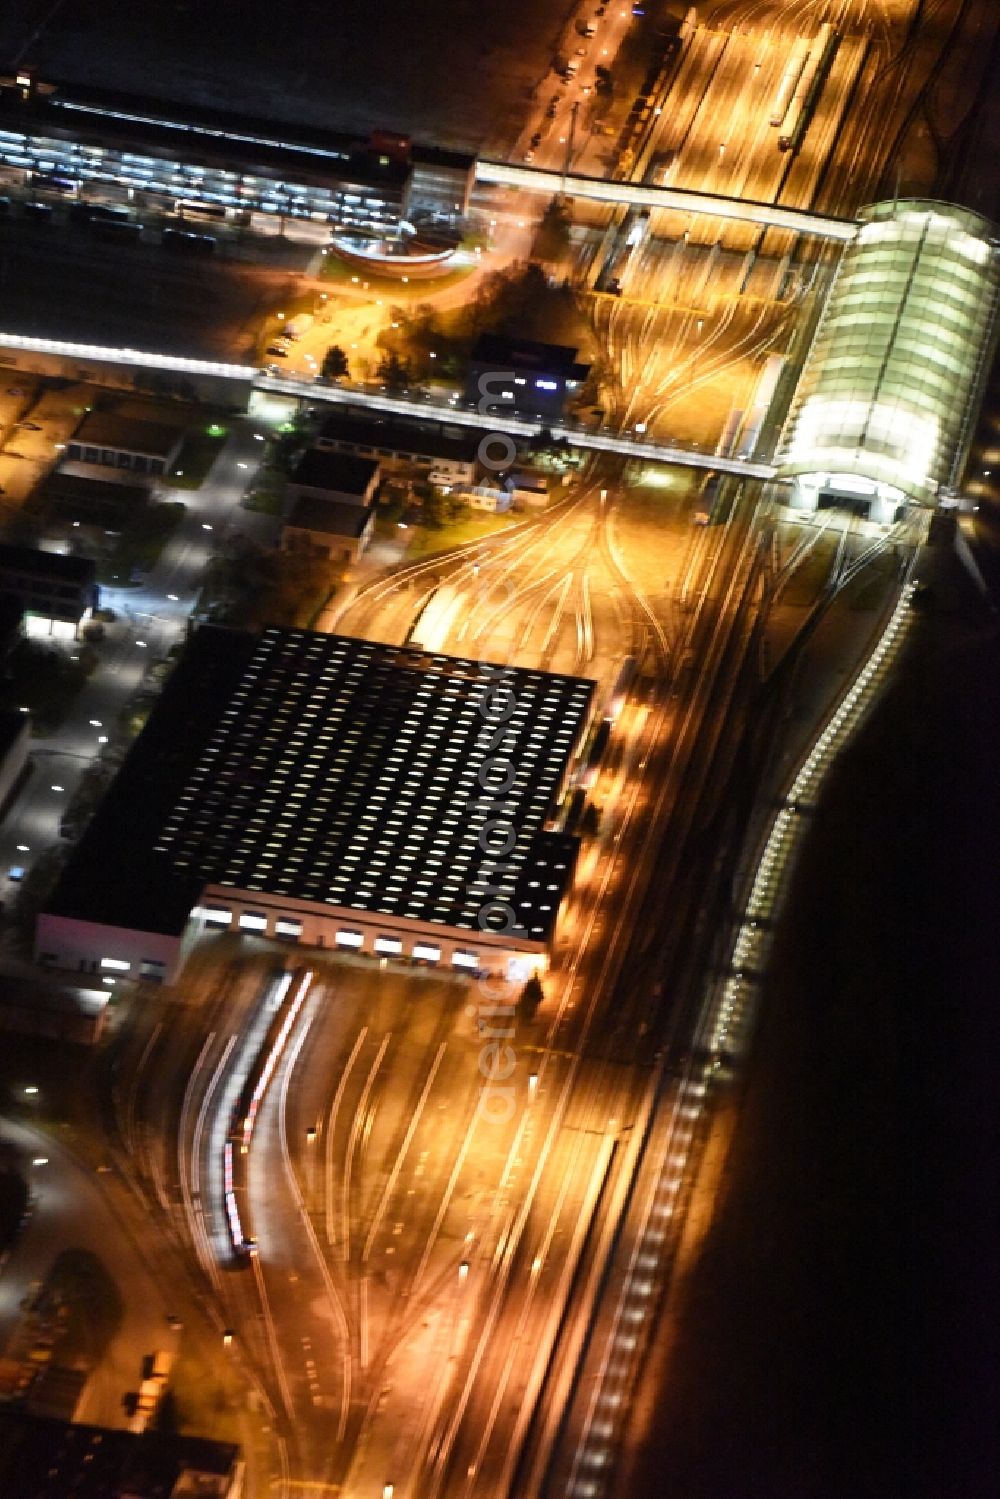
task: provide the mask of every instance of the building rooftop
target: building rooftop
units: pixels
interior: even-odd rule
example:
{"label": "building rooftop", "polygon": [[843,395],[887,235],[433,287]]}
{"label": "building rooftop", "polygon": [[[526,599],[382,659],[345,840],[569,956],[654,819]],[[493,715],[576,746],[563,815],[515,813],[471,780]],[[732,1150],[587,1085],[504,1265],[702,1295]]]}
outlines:
{"label": "building rooftop", "polygon": [[475,165],[476,157],[471,153],[430,145],[414,144],[411,149],[411,160],[415,165],[445,167],[457,170],[471,171]]}
{"label": "building rooftop", "polygon": [[562,844],[543,831],[571,756],[587,722],[593,682],[513,668],[506,679],[513,694],[514,710],[506,721],[503,754],[514,778],[503,786],[502,808],[515,836],[513,847],[491,860],[480,847],[480,830],[499,812],[477,777],[490,781],[492,723],[482,709],[492,678],[476,662],[351,638],[268,628],[207,742],[154,847],[179,869],[195,871],[207,883],[475,930],[488,900],[509,901],[530,936],[543,941],[558,911]]}
{"label": "building rooftop", "polygon": [[310,448],[302,454],[290,476],[290,481],[295,484],[324,489],[341,494],[356,495],[360,502],[378,469],[378,463],[368,458]]}
{"label": "building rooftop", "polygon": [[135,1435],[126,1431],[72,1423],[58,1419],[28,1416],[12,1407],[0,1411],[0,1490],[6,1499],[126,1499],[170,1499],[183,1475],[192,1475],[192,1487],[184,1492],[198,1492],[196,1475],[224,1480],[233,1470],[240,1454],[237,1445],[205,1439],[158,1432]]}
{"label": "building rooftop", "polygon": [[[545,830],[569,762],[588,722],[594,683],[572,677],[519,669],[484,670],[477,662],[347,637],[269,628],[259,638],[210,627],[196,634],[60,881],[48,912],[150,931],[179,933],[202,888],[208,884],[477,931],[494,929],[493,918],[480,920],[491,901],[511,905],[527,938],[542,943],[550,932],[575,855],[576,840]],[[481,846],[480,832],[500,815],[514,842],[491,855]],[[499,750],[496,723],[483,710],[490,688],[512,704]]]}
{"label": "building rooftop", "polygon": [[389,161],[385,164],[356,136],[181,103],[77,84],[41,81],[34,96],[24,100],[11,72],[0,78],[0,116],[15,130],[106,141],[127,148],[145,145],[168,158],[219,163],[260,171],[287,181],[321,181],[347,177],[374,186],[401,188],[410,174],[408,164]]}
{"label": "building rooftop", "polygon": [[358,538],[371,518],[371,508],[349,501],[333,500],[302,494],[296,498],[284,523],[287,527],[303,529],[332,536]]}
{"label": "building rooftop", "polygon": [[97,447],[121,448],[129,451],[166,459],[175,448],[182,434],[176,426],[122,415],[116,412],[95,410],[86,414],[75,431],[71,440]]}
{"label": "building rooftop", "polygon": [[49,913],[144,931],[180,935],[202,884],[196,872],[178,869],[152,847],[199,756],[221,708],[238,685],[255,647],[254,637],[208,625],[200,629],[166,683],[155,708],[71,856],[46,906]]}
{"label": "building rooftop", "polygon": [[93,583],[96,578],[96,564],[93,559],[0,542],[0,572],[20,573],[62,581],[84,584]]}
{"label": "building rooftop", "polygon": [[577,352],[575,348],[493,333],[483,333],[478,338],[469,357],[474,364],[496,364],[499,370],[514,369],[558,375],[566,379],[580,380],[586,377],[590,367],[577,362]]}
{"label": "building rooftop", "polygon": [[488,434],[488,427],[479,431],[465,427],[447,426],[439,422],[418,422],[402,418],[365,416],[351,407],[345,411],[335,410],[325,417],[319,432],[320,439],[346,442],[434,458],[448,458],[469,463],[476,459],[481,439]]}
{"label": "building rooftop", "polygon": [[13,645],[20,633],[24,615],[24,607],[21,601],[12,595],[0,591],[0,653]]}
{"label": "building rooftop", "polygon": [[0,709],[0,761],[17,742],[28,726],[28,716],[13,709]]}
{"label": "building rooftop", "polygon": [[108,525],[145,506],[148,499],[148,491],[145,485],[117,481],[117,470],[113,479],[70,472],[61,467],[49,474],[37,490],[39,502],[59,509],[65,518]]}

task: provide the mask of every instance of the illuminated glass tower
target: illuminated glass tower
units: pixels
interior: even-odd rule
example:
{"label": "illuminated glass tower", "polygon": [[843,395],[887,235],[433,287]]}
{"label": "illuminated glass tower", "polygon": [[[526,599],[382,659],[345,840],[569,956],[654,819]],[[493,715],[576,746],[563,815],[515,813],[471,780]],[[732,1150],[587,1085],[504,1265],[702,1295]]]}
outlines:
{"label": "illuminated glass tower", "polygon": [[867,208],[857,238],[846,248],[805,363],[776,457],[778,476],[795,480],[795,503],[807,509],[823,503],[858,503],[880,521],[890,520],[904,499],[930,505],[957,481],[976,416],[996,336],[1000,267],[997,243],[987,222],[967,209],[931,202],[893,201]]}

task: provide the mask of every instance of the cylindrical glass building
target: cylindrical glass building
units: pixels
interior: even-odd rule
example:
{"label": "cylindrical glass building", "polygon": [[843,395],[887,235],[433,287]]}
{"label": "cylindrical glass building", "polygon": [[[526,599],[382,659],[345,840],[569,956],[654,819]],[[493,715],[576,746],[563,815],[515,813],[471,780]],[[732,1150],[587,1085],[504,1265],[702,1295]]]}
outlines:
{"label": "cylindrical glass building", "polygon": [[891,520],[903,500],[931,504],[958,479],[978,410],[996,336],[1000,259],[992,226],[973,212],[946,204],[905,200],[880,203],[863,211],[858,236],[845,250],[807,356],[776,456],[778,478],[795,479],[795,501],[801,507],[850,503],[882,521]]}

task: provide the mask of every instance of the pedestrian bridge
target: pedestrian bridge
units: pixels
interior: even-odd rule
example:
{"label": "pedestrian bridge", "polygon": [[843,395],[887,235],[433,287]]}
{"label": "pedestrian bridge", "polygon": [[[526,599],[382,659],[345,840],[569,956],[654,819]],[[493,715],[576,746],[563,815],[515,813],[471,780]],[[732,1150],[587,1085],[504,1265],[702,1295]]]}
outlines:
{"label": "pedestrian bridge", "polygon": [[646,462],[669,463],[763,479],[771,478],[775,472],[772,464],[718,456],[713,453],[650,440],[641,433],[602,431],[572,424],[547,425],[537,421],[503,415],[486,415],[429,397],[428,393],[398,394],[347,387],[318,385],[312,382],[262,374],[254,381],[257,389],[301,398],[314,402],[326,402],[362,406],[412,418],[423,415],[429,420],[530,438],[544,428],[573,447],[614,454]]}
{"label": "pedestrian bridge", "polygon": [[489,161],[478,160],[476,170],[477,182],[508,186],[549,196],[560,194],[614,205],[669,210],[755,224],[845,243],[854,239],[859,227],[856,222],[767,203],[684,189],[602,179]]}
{"label": "pedestrian bridge", "polygon": [[[0,331],[0,346],[34,354],[173,372],[191,377],[226,380],[234,384],[317,403],[346,404],[435,421],[529,438],[538,434],[545,424],[539,421],[504,415],[484,415],[429,392],[393,393],[354,386],[329,385],[267,373],[251,365],[239,365],[127,348],[76,343]],[[771,464],[717,456],[712,453],[649,440],[641,433],[601,431],[584,425],[562,424],[547,429],[573,447],[609,453],[647,462],[670,463],[757,478],[771,478],[775,471]]]}

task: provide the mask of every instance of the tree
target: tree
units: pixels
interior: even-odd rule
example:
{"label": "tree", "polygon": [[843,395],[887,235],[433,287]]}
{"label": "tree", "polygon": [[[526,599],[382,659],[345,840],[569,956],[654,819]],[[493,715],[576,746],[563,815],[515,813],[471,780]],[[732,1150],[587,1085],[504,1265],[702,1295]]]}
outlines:
{"label": "tree", "polygon": [[552,198],[546,208],[542,218],[535,244],[536,251],[543,259],[552,260],[559,259],[566,251],[570,242],[570,218],[564,203],[559,196]]}
{"label": "tree", "polygon": [[395,390],[406,390],[411,382],[411,373],[409,363],[393,352],[389,352],[381,360],[377,369],[378,378],[389,388]]}
{"label": "tree", "polygon": [[426,525],[433,529],[441,528],[450,517],[450,507],[445,496],[440,489],[432,486],[423,501],[423,518]]}
{"label": "tree", "polygon": [[594,836],[598,833],[600,826],[600,815],[593,803],[588,801],[583,811],[580,823],[580,831],[585,836]]}
{"label": "tree", "polygon": [[329,347],[324,355],[321,367],[321,373],[323,377],[334,380],[349,377],[349,363],[345,352],[341,346],[334,344]]}
{"label": "tree", "polygon": [[544,991],[537,973],[533,973],[524,985],[519,1000],[519,1007],[524,1018],[528,1020],[532,1020],[544,998]]}

